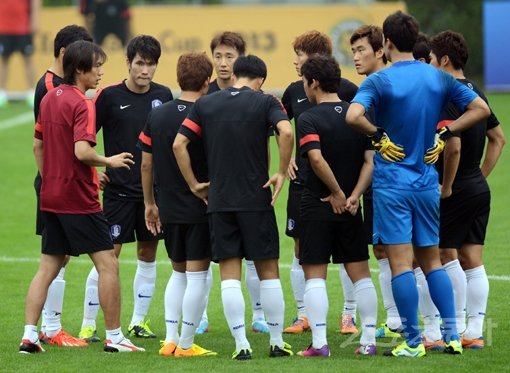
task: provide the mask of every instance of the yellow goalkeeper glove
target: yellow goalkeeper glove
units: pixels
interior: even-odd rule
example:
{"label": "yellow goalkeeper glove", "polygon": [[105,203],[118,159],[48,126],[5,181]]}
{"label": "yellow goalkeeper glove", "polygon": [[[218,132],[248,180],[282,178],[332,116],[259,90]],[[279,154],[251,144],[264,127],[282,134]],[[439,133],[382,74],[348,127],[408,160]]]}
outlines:
{"label": "yellow goalkeeper glove", "polygon": [[447,140],[453,135],[449,128],[446,126],[437,130],[435,136],[433,147],[429,148],[426,153],[424,157],[425,163],[430,164],[434,164],[438,161],[439,156],[444,149],[446,145]]}
{"label": "yellow goalkeeper glove", "polygon": [[376,132],[373,135],[369,136],[371,140],[375,150],[377,152],[386,160],[390,162],[398,162],[402,161],[405,157],[404,148],[400,145],[396,144],[392,142],[387,134],[383,129],[378,127]]}

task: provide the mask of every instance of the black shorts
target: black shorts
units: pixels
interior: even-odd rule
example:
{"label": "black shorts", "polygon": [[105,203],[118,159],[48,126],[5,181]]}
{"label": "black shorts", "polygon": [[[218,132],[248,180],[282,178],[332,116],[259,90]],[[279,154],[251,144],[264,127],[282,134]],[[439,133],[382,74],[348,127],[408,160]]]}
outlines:
{"label": "black shorts", "polygon": [[322,264],[329,263],[331,257],[333,263],[346,263],[363,261],[369,259],[368,246],[365,239],[365,234],[361,214],[359,214],[346,221],[303,221],[301,228],[299,254],[301,264]]}
{"label": "black shorts", "polygon": [[211,257],[211,249],[209,225],[206,221],[206,223],[184,224],[163,224],[165,246],[170,259],[175,262],[182,262],[192,260],[199,260],[206,259]]}
{"label": "black shorts", "polygon": [[372,188],[366,191],[363,195],[363,214],[364,228],[366,240],[368,244],[372,245],[373,241],[373,203]]}
{"label": "black shorts", "polygon": [[[124,201],[105,197],[103,200],[103,207],[106,218],[110,227],[110,231],[114,244],[120,244],[138,241],[158,241],[162,236],[154,236],[147,228],[145,222],[145,207],[143,201],[138,202],[128,201]],[[136,231],[136,240],[135,238]]]}
{"label": "black shorts", "polygon": [[467,198],[461,193],[455,194],[448,198],[440,200],[440,248],[454,248],[459,249],[466,243],[483,245],[485,240],[490,211],[490,192],[486,192],[478,195]]}
{"label": "black shorts", "polygon": [[42,212],[45,223],[45,228],[42,235],[42,253],[50,255],[65,255],[78,256],[81,254],[88,254],[100,251],[113,249],[113,243],[109,231],[109,227],[103,212],[91,214],[63,214],[47,212]]}
{"label": "black shorts", "polygon": [[115,35],[121,42],[123,46],[126,46],[128,42],[128,20],[120,19],[112,19],[108,23],[100,22],[96,22],[94,26],[94,39],[95,43],[101,45],[106,37],[110,34]]}
{"label": "black shorts", "polygon": [[32,55],[34,51],[33,40],[32,34],[20,35],[8,35],[2,34],[0,37],[0,55],[4,57],[9,57],[13,52],[19,51],[22,55],[27,56]]}
{"label": "black shorts", "polygon": [[299,237],[300,225],[300,204],[301,198],[304,188],[302,184],[291,182],[289,186],[287,205],[287,223],[285,232],[287,236],[292,237],[297,239]]}
{"label": "black shorts", "polygon": [[275,214],[273,210],[268,211],[242,212],[218,212],[209,214],[209,224],[211,232],[212,256],[213,261],[217,262],[226,259],[238,257],[250,260],[256,260],[275,259],[279,258],[279,237]]}
{"label": "black shorts", "polygon": [[34,181],[34,187],[36,194],[36,235],[42,235],[42,234],[44,227],[43,214],[40,209],[40,193],[41,189],[42,181],[40,174],[38,173]]}

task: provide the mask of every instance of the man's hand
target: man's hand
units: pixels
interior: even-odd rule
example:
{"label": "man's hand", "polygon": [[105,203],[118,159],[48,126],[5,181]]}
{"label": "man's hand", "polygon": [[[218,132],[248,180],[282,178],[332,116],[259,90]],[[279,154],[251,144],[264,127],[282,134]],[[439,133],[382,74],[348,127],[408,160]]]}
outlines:
{"label": "man's hand", "polygon": [[354,216],[357,212],[359,207],[359,198],[355,198],[352,196],[351,196],[347,198],[346,203],[346,209],[350,214]]}
{"label": "man's hand", "polygon": [[332,193],[328,196],[324,198],[321,198],[321,202],[329,202],[335,214],[341,214],[345,212],[346,210],[346,199],[345,195],[341,189],[340,191]]}
{"label": "man's hand", "polygon": [[108,162],[107,167],[112,168],[125,168],[130,169],[130,165],[134,165],[133,156],[132,154],[127,152],[123,152],[107,158]]}
{"label": "man's hand", "polygon": [[108,176],[105,171],[99,170],[97,171],[98,181],[100,189],[104,191],[104,190],[106,186],[110,181],[109,177]]}
{"label": "man's hand", "polygon": [[387,134],[383,129],[378,127],[376,132],[373,135],[369,136],[371,140],[375,150],[377,152],[386,160],[390,162],[398,162],[402,161],[405,157],[404,148],[400,145],[396,144],[392,142]]}
{"label": "man's hand", "polygon": [[287,176],[289,179],[290,180],[295,180],[297,176],[295,172],[299,170],[295,161],[295,158],[291,158],[289,164],[289,166],[287,172]]}
{"label": "man's hand", "polygon": [[285,175],[282,173],[275,173],[263,186],[263,188],[269,188],[272,184],[273,186],[273,191],[271,204],[273,207],[283,186],[285,179]]}
{"label": "man's hand", "polygon": [[439,185],[440,193],[440,199],[444,199],[447,198],[451,196],[453,192],[451,187],[449,188],[443,187],[443,185]]}
{"label": "man's hand", "polygon": [[447,140],[454,135],[453,134],[448,127],[448,125],[437,130],[435,136],[434,143],[433,147],[429,148],[426,153],[424,157],[424,161],[428,164],[432,164],[436,163],[441,153],[444,149],[446,145]]}
{"label": "man's hand", "polygon": [[145,205],[145,220],[147,229],[155,236],[156,236],[162,232],[162,225],[159,218],[159,211],[158,207],[154,204],[150,204],[152,205]]}
{"label": "man's hand", "polygon": [[200,199],[207,205],[208,203],[208,191],[210,183],[211,182],[206,182],[208,183],[198,183],[192,188],[190,188],[193,194]]}

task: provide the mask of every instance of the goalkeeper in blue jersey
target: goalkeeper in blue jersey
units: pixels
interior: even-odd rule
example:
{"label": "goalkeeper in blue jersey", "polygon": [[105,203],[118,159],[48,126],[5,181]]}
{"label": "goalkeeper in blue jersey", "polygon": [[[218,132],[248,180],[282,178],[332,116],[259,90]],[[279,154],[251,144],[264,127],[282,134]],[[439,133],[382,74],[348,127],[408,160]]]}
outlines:
{"label": "goalkeeper in blue jersey", "polygon": [[[426,276],[431,296],[443,319],[445,351],[454,354],[462,354],[462,346],[456,329],[452,286],[447,274],[441,266],[438,248],[439,236],[439,194],[437,172],[432,164],[444,147],[445,142],[452,132],[462,131],[489,116],[490,110],[481,98],[447,74],[429,65],[415,60],[412,53],[419,31],[419,25],[414,17],[398,11],[387,17],[383,24],[384,44],[385,53],[392,66],[370,75],[361,85],[347,113],[347,123],[371,137],[376,150],[373,184],[374,214],[374,243],[385,244],[392,271],[392,289],[405,332],[405,342],[384,354],[390,356],[420,357],[425,355],[425,349],[420,337],[417,314],[418,302],[418,293],[412,269],[413,252]],[[454,103],[464,114],[436,135],[436,125],[440,117],[442,109],[448,102]],[[375,110],[376,125],[369,122],[364,115],[373,106]]]}

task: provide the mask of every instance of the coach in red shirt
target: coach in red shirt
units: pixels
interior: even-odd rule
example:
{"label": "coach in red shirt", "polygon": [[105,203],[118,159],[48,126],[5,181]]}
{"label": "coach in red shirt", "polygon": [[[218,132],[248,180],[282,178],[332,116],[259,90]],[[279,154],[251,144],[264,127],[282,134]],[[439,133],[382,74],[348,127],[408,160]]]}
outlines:
{"label": "coach in red shirt", "polygon": [[21,353],[43,352],[37,333],[37,324],[49,286],[62,266],[66,255],[78,256],[85,253],[89,255],[99,272],[99,297],[104,316],[106,329],[105,351],[110,352],[144,351],[125,338],[120,327],[120,291],[118,275],[118,263],[113,251],[113,245],[108,226],[99,202],[97,176],[94,166],[105,166],[113,168],[128,168],[134,164],[131,154],[126,152],[109,157],[99,156],[93,148],[96,144],[95,107],[91,100],[85,96],[85,92],[96,87],[103,74],[102,66],[106,58],[104,51],[98,46],[90,42],[81,40],[69,45],[64,56],[64,84],[48,92],[42,101],[35,130],[34,153],[39,171],[42,176],[41,207],[45,221],[42,243],[42,254],[39,269],[32,281],[27,295],[25,331],[19,349]]}

